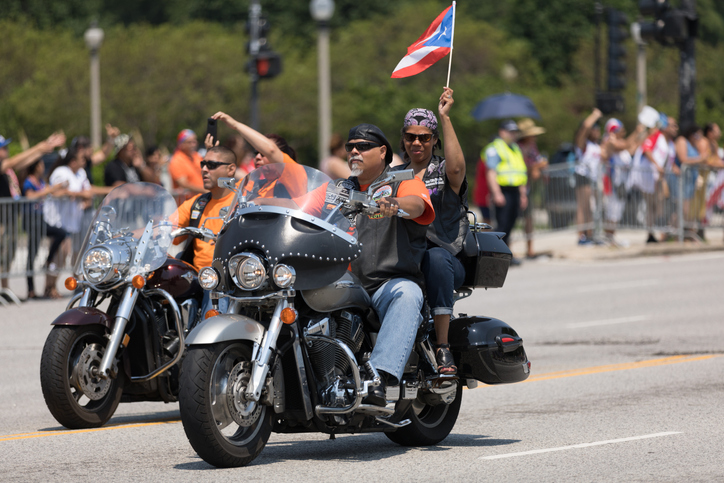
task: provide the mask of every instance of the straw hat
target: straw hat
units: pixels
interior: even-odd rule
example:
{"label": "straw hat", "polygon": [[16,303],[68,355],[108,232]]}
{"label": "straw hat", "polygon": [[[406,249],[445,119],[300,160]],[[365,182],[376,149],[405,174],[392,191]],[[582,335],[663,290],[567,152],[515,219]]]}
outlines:
{"label": "straw hat", "polygon": [[533,136],[537,136],[542,134],[546,132],[546,129],[539,126],[536,126],[533,120],[529,118],[527,118],[517,122],[520,130],[520,138],[523,138]]}

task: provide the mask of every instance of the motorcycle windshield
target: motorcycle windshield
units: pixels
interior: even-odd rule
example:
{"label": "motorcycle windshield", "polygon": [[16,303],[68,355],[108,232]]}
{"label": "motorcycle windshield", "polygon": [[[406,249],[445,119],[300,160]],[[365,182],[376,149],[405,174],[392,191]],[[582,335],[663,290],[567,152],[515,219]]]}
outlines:
{"label": "motorcycle windshield", "polygon": [[[335,233],[353,234],[348,219],[336,208],[339,203],[339,195],[345,191],[336,187],[329,177],[316,169],[299,164],[285,163],[271,163],[255,169],[240,183],[235,208],[231,210],[228,217],[252,210],[256,212],[278,212],[279,208],[288,209],[291,216],[314,217],[323,225],[333,227]],[[253,209],[248,203],[254,203]]]}
{"label": "motorcycle windshield", "polygon": [[178,227],[177,212],[177,205],[173,197],[160,185],[140,182],[122,184],[111,191],[105,198],[95,214],[74,262],[74,273],[78,276],[84,276],[84,267],[99,262],[88,256],[91,251],[100,248],[110,254],[107,260],[101,260],[101,263],[110,264],[115,274],[112,281],[129,280],[136,275],[144,275],[160,267],[166,259],[168,250],[172,243],[171,232]]}

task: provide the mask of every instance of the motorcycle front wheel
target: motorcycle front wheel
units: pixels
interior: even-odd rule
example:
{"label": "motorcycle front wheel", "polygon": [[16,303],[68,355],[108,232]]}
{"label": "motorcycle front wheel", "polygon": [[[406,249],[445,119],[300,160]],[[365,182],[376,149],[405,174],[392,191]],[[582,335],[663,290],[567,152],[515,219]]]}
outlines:
{"label": "motorcycle front wheel", "polygon": [[203,460],[216,467],[238,467],[247,465],[256,458],[265,446],[271,434],[274,412],[271,407],[255,402],[246,402],[241,397],[250,378],[252,350],[249,343],[239,342],[224,342],[205,346],[190,346],[182,365],[179,399],[181,418],[185,432],[192,447]]}
{"label": "motorcycle front wheel", "polygon": [[97,376],[97,370],[100,365],[107,341],[104,327],[99,325],[86,326],[54,326],[47,338],[41,355],[40,378],[43,395],[50,412],[59,423],[70,429],[80,429],[100,427],[112,417],[121,399],[125,378],[124,374],[121,370],[117,377],[104,379]]}
{"label": "motorcycle front wheel", "polygon": [[416,399],[404,417],[410,419],[411,423],[392,432],[385,432],[386,436],[395,443],[405,446],[425,446],[434,445],[445,439],[453,429],[459,413],[462,399],[462,385],[458,385],[454,401],[449,404],[428,405],[420,396]]}

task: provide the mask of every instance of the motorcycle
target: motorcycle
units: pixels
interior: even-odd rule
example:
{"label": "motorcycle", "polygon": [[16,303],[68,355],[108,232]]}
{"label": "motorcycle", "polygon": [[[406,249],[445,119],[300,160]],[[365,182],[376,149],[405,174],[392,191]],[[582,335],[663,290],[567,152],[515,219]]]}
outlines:
{"label": "motorcycle", "polygon": [[66,280],[66,288],[75,291],[65,311],[55,319],[42,351],[40,373],[42,392],[49,410],[59,423],[71,429],[100,427],[109,420],[121,402],[144,401],[176,402],[178,393],[179,362],[184,354],[184,337],[198,320],[199,307],[203,294],[194,267],[167,255],[174,236],[187,235],[210,238],[214,234],[204,228],[178,228],[173,220],[177,205],[172,196],[158,185],[143,183],[127,183],[116,188],[107,195],[95,214],[74,264],[74,275]]}
{"label": "motorcycle", "polygon": [[[193,449],[208,463],[221,468],[247,465],[259,455],[272,433],[320,432],[330,434],[381,432],[400,445],[433,445],[443,440],[453,428],[460,409],[464,385],[475,387],[478,381],[488,384],[520,382],[528,377],[530,365],[518,333],[502,321],[488,317],[459,315],[450,325],[449,342],[459,372],[453,376],[438,374],[434,351],[434,327],[429,316],[421,326],[400,382],[386,388],[387,407],[362,403],[369,390],[379,382],[379,375],[369,361],[380,325],[367,293],[347,266],[364,250],[353,233],[356,214],[372,215],[379,211],[372,195],[381,185],[412,177],[412,170],[391,172],[363,193],[346,181],[335,184],[320,172],[303,166],[268,165],[251,172],[241,183],[217,240],[212,266],[198,271],[203,289],[212,290],[211,301],[229,297],[229,311],[200,322],[186,338],[187,352],[182,364],[179,400],[182,424]],[[464,263],[469,274],[467,287],[458,291],[458,298],[470,296],[473,287],[502,287],[512,255],[498,233],[480,232],[481,224],[475,224]],[[323,214],[308,209],[307,201],[324,199]],[[220,179],[219,184],[233,189],[234,179]],[[298,194],[300,183],[307,193]]]}

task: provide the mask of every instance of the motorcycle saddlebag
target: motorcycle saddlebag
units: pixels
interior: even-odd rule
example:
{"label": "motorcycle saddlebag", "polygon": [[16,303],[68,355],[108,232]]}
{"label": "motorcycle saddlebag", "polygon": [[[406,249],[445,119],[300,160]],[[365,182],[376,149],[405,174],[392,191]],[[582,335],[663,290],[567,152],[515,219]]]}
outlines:
{"label": "motorcycle saddlebag", "polygon": [[503,286],[513,254],[503,240],[504,233],[496,232],[471,232],[464,243],[474,246],[465,246],[459,258],[465,269],[465,280],[463,286],[467,287],[490,288],[499,288]]}
{"label": "motorcycle saddlebag", "polygon": [[458,368],[457,375],[462,379],[472,378],[487,384],[513,383],[522,381],[528,378],[530,370],[530,365],[523,347],[523,341],[514,329],[499,319],[479,316],[458,318],[451,321],[449,331],[449,338],[450,348]]}

